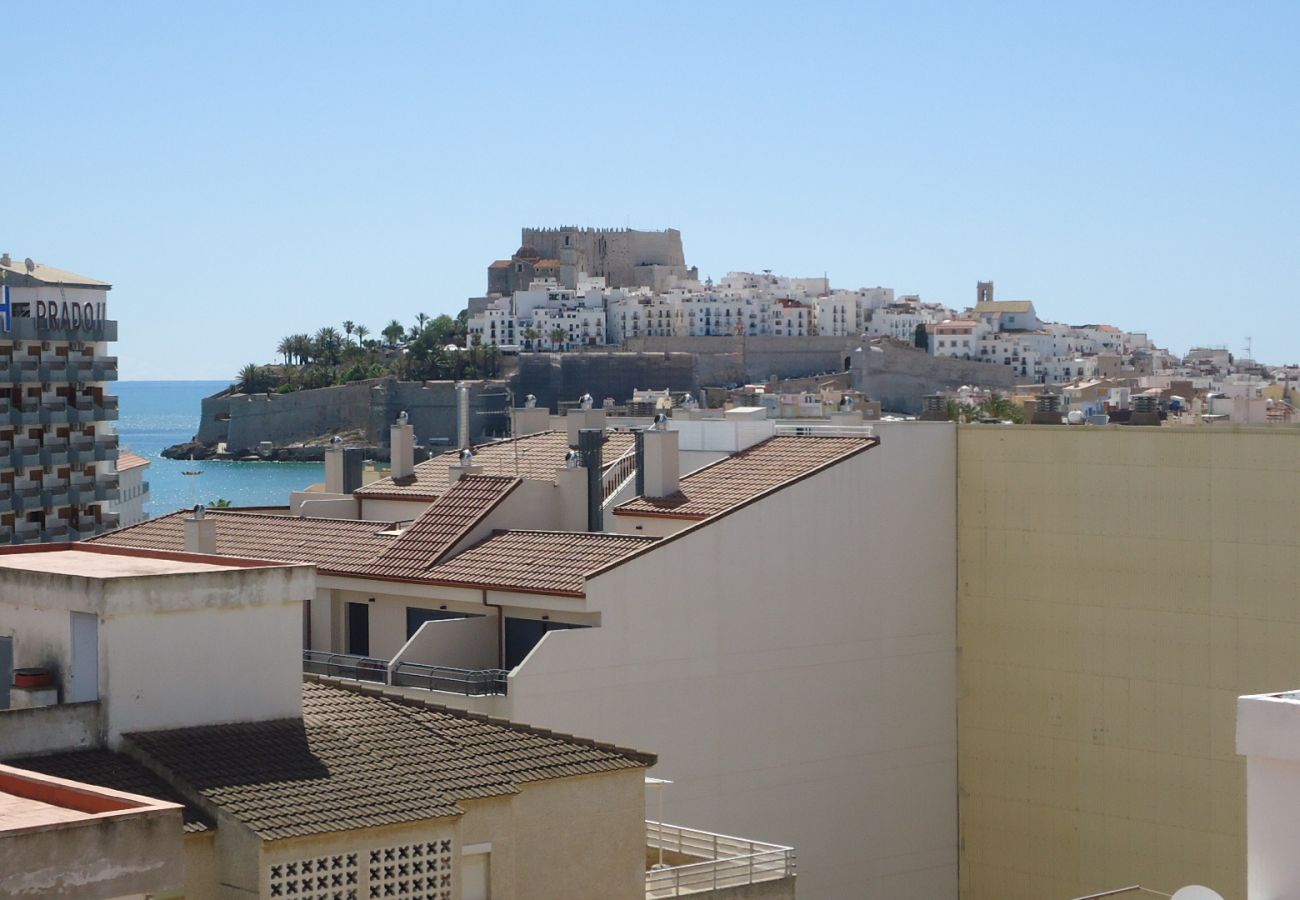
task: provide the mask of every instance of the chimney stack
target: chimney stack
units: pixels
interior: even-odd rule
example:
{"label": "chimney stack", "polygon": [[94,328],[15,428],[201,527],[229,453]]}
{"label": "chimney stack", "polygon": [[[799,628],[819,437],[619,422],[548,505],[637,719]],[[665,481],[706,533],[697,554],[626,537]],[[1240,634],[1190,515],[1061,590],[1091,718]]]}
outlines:
{"label": "chimney stack", "polygon": [[641,461],[645,471],[638,481],[643,487],[642,496],[654,498],[666,497],[679,491],[680,472],[679,453],[679,432],[668,430],[667,416],[659,413],[652,428],[639,433],[638,439],[641,444]]}
{"label": "chimney stack", "polygon": [[216,538],[216,524],[214,519],[206,517],[204,506],[196,505],[189,516],[184,519],[185,552],[212,555],[217,555]]}
{"label": "chimney stack", "polygon": [[458,449],[463,450],[470,448],[469,407],[469,387],[466,382],[462,381],[456,384],[457,398],[457,425]]}
{"label": "chimney stack", "polygon": [[603,432],[606,426],[606,411],[602,408],[596,410],[590,394],[584,394],[580,401],[580,408],[567,410],[566,422],[569,446],[575,448],[579,447],[579,433],[584,430],[599,430]]}
{"label": "chimney stack", "polygon": [[594,532],[603,531],[603,517],[601,488],[603,475],[603,454],[602,447],[606,439],[603,428],[599,429],[582,429],[578,435],[578,450],[582,467],[586,470],[587,493],[587,530]]}
{"label": "chimney stack", "polygon": [[408,477],[413,474],[414,462],[414,437],[413,428],[409,423],[407,414],[404,410],[398,417],[390,431],[390,445],[391,477],[396,478]]}

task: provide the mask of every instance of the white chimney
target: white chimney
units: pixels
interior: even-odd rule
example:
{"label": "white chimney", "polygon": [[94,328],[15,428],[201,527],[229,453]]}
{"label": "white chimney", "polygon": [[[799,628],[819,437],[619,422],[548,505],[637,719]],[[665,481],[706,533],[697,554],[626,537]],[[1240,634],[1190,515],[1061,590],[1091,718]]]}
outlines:
{"label": "white chimney", "polygon": [[655,426],[643,432],[644,450],[644,496],[653,498],[669,496],[679,490],[680,467],[679,456],[679,432],[667,430],[667,420],[661,415],[657,416]]}
{"label": "white chimney", "polygon": [[456,384],[457,398],[457,411],[458,449],[464,450],[470,447],[469,408],[469,388],[467,383],[462,381]]}
{"label": "white chimney", "polygon": [[483,473],[483,466],[474,465],[472,451],[466,448],[460,451],[457,463],[449,467],[449,473],[448,484],[454,484],[463,477],[470,475],[478,475]]}
{"label": "white chimney", "polygon": [[402,412],[390,430],[390,444],[391,478],[403,478],[413,474],[414,464],[414,434],[406,413]]}
{"label": "white chimney", "polygon": [[326,493],[340,494],[345,493],[344,482],[344,450],[341,438],[335,436],[325,453],[325,472],[326,478],[325,487]]}
{"label": "white chimney", "polygon": [[206,517],[204,508],[200,505],[196,505],[189,516],[184,519],[185,552],[213,555],[217,554],[216,535],[216,523],[214,519]]}

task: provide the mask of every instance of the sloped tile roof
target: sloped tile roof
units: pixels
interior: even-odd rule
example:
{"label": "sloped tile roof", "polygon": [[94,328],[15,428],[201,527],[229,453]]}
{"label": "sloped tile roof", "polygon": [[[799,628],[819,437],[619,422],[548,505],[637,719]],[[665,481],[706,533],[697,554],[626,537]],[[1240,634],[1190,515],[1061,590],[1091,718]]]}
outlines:
{"label": "sloped tile roof", "polygon": [[150,465],[150,460],[143,456],[128,449],[121,449],[117,459],[117,471],[120,472],[137,467]]}
{"label": "sloped tile roof", "polygon": [[638,497],[617,507],[614,514],[668,517],[699,520],[724,512],[877,444],[876,438],[776,436],[687,475],[681,479],[678,493],[662,498]]}
{"label": "sloped tile roof", "polygon": [[495,588],[528,592],[582,596],[587,574],[643,550],[659,538],[605,533],[577,532],[496,531],[490,537],[443,563],[426,571],[425,576],[431,583]]}
{"label": "sloped tile roof", "polygon": [[[389,523],[222,511],[207,512],[216,523],[217,552],[222,555],[315,564],[324,572],[350,571],[371,563],[394,543],[394,535],[381,533],[392,528]],[[188,513],[178,512],[94,538],[92,542],[120,546],[185,551],[184,518]]]}
{"label": "sloped tile roof", "polygon": [[[482,474],[518,477],[528,479],[550,479],[563,464],[569,448],[567,432],[549,431],[485,444],[474,448],[474,465],[482,468]],[[416,465],[412,475],[396,479],[384,478],[357,490],[354,494],[364,499],[391,498],[409,500],[433,500],[448,489],[448,468],[458,462],[458,451],[453,450]],[[603,463],[607,467],[633,446],[634,438],[630,432],[606,432],[607,441],[603,448]]]}
{"label": "sloped tile roof", "polygon": [[546,779],[642,767],[654,764],[653,756],[448,709],[424,701],[383,695],[378,691],[309,679],[304,685],[304,718],[129,734],[125,739],[178,783],[222,809],[264,839],[271,840],[459,815],[458,800],[512,794],[520,784]]}
{"label": "sloped tile roof", "polygon": [[56,753],[22,758],[8,762],[14,766],[52,776],[150,797],[159,800],[181,804],[183,808],[184,832],[189,833],[203,832],[216,827],[212,819],[192,804],[187,802],[172,786],[138,762],[123,754],[100,749]]}
{"label": "sloped tile roof", "polygon": [[460,479],[441,496],[371,564],[357,567],[357,573],[391,577],[419,577],[451,549],[462,536],[511,493],[521,482],[517,478],[498,476],[468,476]]}

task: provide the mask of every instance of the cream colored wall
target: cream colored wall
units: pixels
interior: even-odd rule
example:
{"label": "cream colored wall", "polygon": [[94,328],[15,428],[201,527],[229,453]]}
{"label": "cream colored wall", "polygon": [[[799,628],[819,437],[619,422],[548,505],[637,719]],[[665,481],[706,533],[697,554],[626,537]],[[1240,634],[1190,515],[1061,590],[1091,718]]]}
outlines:
{"label": "cream colored wall", "polygon": [[104,604],[99,628],[101,701],[110,745],[128,731],[298,716],[301,712],[300,674],[301,670],[302,603],[314,594],[314,568],[304,566],[248,569],[143,578],[112,579],[103,583]]}
{"label": "cream colored wall", "polygon": [[589,606],[602,615],[600,628],[550,632],[511,678],[509,713],[518,720],[657,752],[656,775],[676,781],[666,790],[664,816],[675,823],[797,847],[801,896],[821,899],[939,900],[957,895],[955,584],[955,428],[947,423],[893,423],[881,429],[883,444],[587,581]]}
{"label": "cream colored wall", "polygon": [[1170,892],[1186,883],[1205,883],[1231,900],[1245,894],[1245,767],[1233,748],[1236,697],[1300,683],[1300,528],[1300,443],[1290,434],[1264,428],[1181,429],[966,426],[959,430],[959,722],[963,899],[1066,898],[1134,883]]}
{"label": "cream colored wall", "polygon": [[460,826],[463,845],[491,843],[490,882],[492,900],[641,900],[645,895],[644,770],[639,769],[522,784],[520,793],[507,798],[461,801],[466,813]]}

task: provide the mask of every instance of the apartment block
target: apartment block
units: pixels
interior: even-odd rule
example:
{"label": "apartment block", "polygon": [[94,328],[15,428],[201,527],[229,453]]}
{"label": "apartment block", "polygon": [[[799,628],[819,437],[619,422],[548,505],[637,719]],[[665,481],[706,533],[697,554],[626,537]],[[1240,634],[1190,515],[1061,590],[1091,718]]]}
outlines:
{"label": "apartment block", "polygon": [[117,323],[108,318],[107,295],[109,284],[28,260],[22,261],[0,255],[0,544],[71,540],[92,536],[117,526],[120,519],[111,506],[118,498],[117,456],[119,442],[112,423],[118,418],[118,399],[107,392],[107,384],[117,378],[117,358],[107,355],[108,344],[117,338]]}

